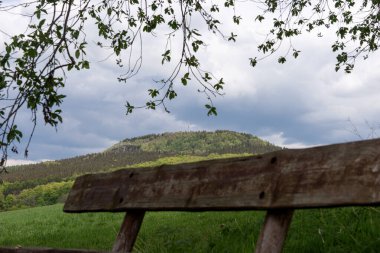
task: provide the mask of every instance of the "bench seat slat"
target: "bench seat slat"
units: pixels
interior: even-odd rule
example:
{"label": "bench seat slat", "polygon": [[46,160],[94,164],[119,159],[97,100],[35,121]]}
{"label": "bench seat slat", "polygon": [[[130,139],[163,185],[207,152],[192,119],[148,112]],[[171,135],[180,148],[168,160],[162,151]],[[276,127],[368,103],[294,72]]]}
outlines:
{"label": "bench seat slat", "polygon": [[360,205],[380,205],[380,139],[371,140],[294,150],[283,150],[262,155],[228,159],[224,159],[177,165],[167,165],[151,168],[126,169],[110,173],[87,175],[82,176],[77,179],[69,195],[64,207],[65,212],[109,211],[144,210],[186,210],[190,211],[205,210],[235,210],[250,209],[303,208]]}

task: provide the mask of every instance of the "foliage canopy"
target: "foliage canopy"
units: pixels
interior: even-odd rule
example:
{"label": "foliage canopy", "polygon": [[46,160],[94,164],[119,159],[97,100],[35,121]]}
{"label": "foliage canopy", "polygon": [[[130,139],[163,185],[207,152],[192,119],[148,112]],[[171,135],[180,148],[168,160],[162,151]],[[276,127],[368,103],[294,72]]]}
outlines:
{"label": "foliage canopy", "polygon": [[[124,72],[119,76],[118,81],[123,82],[137,74],[143,62],[142,52],[144,34],[165,34],[167,42],[160,53],[162,65],[170,63],[172,69],[169,75],[157,81],[148,91],[149,96],[145,104],[138,106],[126,102],[126,114],[132,113],[136,108],[154,109],[160,106],[167,110],[166,101],[176,98],[177,94],[176,89],[177,85],[186,85],[193,81],[199,85],[198,91],[204,94],[209,102],[205,105],[208,115],[216,115],[217,112],[211,97],[222,94],[224,85],[223,78],[214,76],[211,72],[204,70],[199,57],[199,49],[207,44],[201,34],[206,30],[232,43],[238,39],[234,32],[226,33],[222,31],[223,23],[231,22],[238,25],[242,22],[242,16],[237,12],[238,0],[225,0],[217,2],[203,0],[153,0],[149,1],[135,0],[17,0],[4,3],[0,0],[0,13],[18,13],[29,20],[24,32],[19,34],[9,34],[0,27],[0,33],[8,38],[3,44],[3,50],[0,54],[0,146],[2,153],[1,166],[5,165],[8,149],[18,153],[16,145],[23,137],[16,120],[18,112],[24,108],[30,110],[33,126],[24,154],[28,155],[28,147],[40,114],[45,123],[54,127],[62,121],[60,106],[65,97],[60,91],[65,84],[68,71],[90,69],[90,62],[87,55],[89,42],[87,31],[88,26],[95,26],[99,38],[95,43],[100,49],[107,50],[114,59],[117,65],[124,68]],[[347,72],[351,72],[359,55],[367,58],[370,53],[377,50],[379,45],[380,19],[379,0],[258,0],[248,2],[261,13],[252,17],[257,22],[269,21],[270,25],[266,39],[257,46],[260,56],[247,56],[247,63],[254,67],[263,58],[276,52],[284,41],[288,42],[287,54],[279,56],[278,63],[285,63],[288,56],[297,58],[300,52],[291,42],[293,38],[305,32],[318,31],[318,36],[326,29],[334,28],[336,32],[336,40],[331,46],[336,55],[336,70],[342,68]],[[219,20],[217,14],[227,9],[233,10],[231,16]],[[174,40],[182,44],[178,50],[171,45]]]}

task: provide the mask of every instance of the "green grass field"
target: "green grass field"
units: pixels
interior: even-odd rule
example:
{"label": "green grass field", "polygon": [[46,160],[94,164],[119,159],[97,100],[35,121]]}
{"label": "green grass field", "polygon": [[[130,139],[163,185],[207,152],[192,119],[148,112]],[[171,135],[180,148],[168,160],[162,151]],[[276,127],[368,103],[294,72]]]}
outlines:
{"label": "green grass field", "polygon": [[[158,253],[165,252],[175,253],[184,252],[252,252],[264,217],[264,212],[243,211],[245,212],[148,212],[146,216],[135,247],[136,252]],[[56,205],[19,210],[0,213],[0,246],[37,246],[65,248],[83,248],[103,250],[110,250],[123,218],[123,214],[117,213],[102,213],[66,214],[62,212],[62,205]],[[286,241],[285,252],[379,252],[380,246],[380,208],[358,207],[356,208],[339,208],[326,210],[302,210],[296,212]]]}

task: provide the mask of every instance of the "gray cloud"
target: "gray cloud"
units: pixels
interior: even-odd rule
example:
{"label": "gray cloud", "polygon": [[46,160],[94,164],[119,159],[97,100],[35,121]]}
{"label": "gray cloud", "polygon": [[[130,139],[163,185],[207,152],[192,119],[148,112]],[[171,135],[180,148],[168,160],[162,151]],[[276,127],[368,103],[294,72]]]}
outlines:
{"label": "gray cloud", "polygon": [[[140,110],[131,116],[125,117],[124,103],[126,99],[140,105],[147,97],[147,89],[153,84],[152,80],[160,78],[170,73],[170,68],[160,65],[160,56],[164,41],[160,38],[147,37],[144,46],[144,65],[138,76],[123,84],[117,83],[116,78],[123,70],[115,67],[112,58],[100,63],[93,64],[91,70],[78,73],[70,73],[67,86],[63,91],[67,96],[63,106],[65,123],[58,127],[58,131],[40,124],[33,140],[30,160],[55,159],[99,151],[122,139],[143,134],[185,130],[204,130],[227,129],[251,133],[268,139],[279,145],[291,147],[299,147],[347,141],[358,139],[355,128],[366,138],[379,126],[380,98],[379,72],[380,66],[379,53],[374,54],[366,61],[359,61],[353,74],[348,75],[334,71],[335,57],[330,51],[331,33],[319,39],[314,36],[303,36],[293,42],[302,52],[297,60],[289,59],[285,65],[278,65],[276,56],[265,59],[253,70],[249,65],[248,58],[255,56],[257,43],[263,38],[264,26],[259,32],[248,22],[237,28],[228,25],[225,30],[238,29],[239,37],[238,43],[228,43],[213,36],[205,35],[208,45],[200,54],[204,68],[213,72],[216,76],[223,77],[226,83],[225,96],[214,98],[219,113],[218,117],[208,117],[204,105],[208,101],[197,91],[197,84],[193,83],[187,87],[178,87],[178,99],[168,103],[170,115],[159,109],[155,111]],[[97,62],[107,55],[99,53],[96,48],[91,48],[91,57]],[[29,125],[27,113],[21,119],[26,130]]]}

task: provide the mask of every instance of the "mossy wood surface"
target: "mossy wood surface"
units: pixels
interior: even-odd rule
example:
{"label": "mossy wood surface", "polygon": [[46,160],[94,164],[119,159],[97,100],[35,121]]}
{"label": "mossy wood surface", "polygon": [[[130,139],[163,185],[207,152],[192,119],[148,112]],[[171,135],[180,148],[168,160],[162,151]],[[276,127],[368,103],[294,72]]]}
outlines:
{"label": "mossy wood surface", "polygon": [[110,173],[87,175],[77,178],[63,209],[67,212],[146,210],[232,210],[255,209],[300,208],[363,205],[376,205],[380,203],[380,139],[356,142],[293,150],[283,150],[256,156],[214,160],[186,164],[170,165],[165,165],[157,167],[120,170]]}

